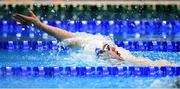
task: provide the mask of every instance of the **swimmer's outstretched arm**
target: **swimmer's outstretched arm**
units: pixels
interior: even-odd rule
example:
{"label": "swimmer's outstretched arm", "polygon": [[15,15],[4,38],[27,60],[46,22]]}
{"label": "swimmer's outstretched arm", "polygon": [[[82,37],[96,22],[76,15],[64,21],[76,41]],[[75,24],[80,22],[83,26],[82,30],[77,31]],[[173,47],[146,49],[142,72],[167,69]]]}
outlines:
{"label": "swimmer's outstretched arm", "polygon": [[[125,61],[136,65],[145,66],[175,66],[175,64],[173,64],[165,60],[163,60],[153,61],[143,57],[136,57],[131,54],[127,52],[124,54],[123,55],[123,51],[122,48],[120,52],[120,50],[118,51],[117,51],[115,46],[111,46],[105,43],[102,49],[105,50],[105,49],[108,50],[109,54],[110,54],[114,57],[120,61]],[[117,63],[109,61],[112,65],[118,64]]]}
{"label": "swimmer's outstretched arm", "polygon": [[144,66],[176,66],[176,65],[171,63],[166,60],[162,60],[154,61],[141,57],[132,57],[128,59],[123,59],[134,64]]}
{"label": "swimmer's outstretched arm", "polygon": [[21,14],[15,14],[12,18],[16,21],[22,23],[18,25],[24,25],[33,24],[38,28],[52,36],[53,36],[59,40],[70,38],[72,38],[76,36],[72,33],[62,29],[55,27],[51,26],[41,22],[38,18],[32,11],[32,10],[27,11],[29,12],[30,16],[26,16]]}

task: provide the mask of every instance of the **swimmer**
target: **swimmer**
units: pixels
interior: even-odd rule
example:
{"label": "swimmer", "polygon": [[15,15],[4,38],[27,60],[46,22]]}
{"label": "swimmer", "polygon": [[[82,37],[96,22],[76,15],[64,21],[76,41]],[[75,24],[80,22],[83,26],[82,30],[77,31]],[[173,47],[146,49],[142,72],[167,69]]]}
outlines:
{"label": "swimmer", "polygon": [[[55,27],[51,26],[41,22],[38,17],[34,14],[32,10],[28,10],[28,11],[30,15],[28,16],[27,16],[20,14],[16,14],[12,16],[12,19],[20,23],[16,25],[29,25],[33,24],[36,27],[54,37],[58,40],[63,40],[68,39],[79,38],[79,40],[72,40],[75,41],[71,44],[69,45],[81,46],[85,48],[85,50],[87,45],[94,50],[95,50],[97,57],[115,58],[116,59],[120,62],[124,61],[129,62],[135,65],[148,66],[173,66],[175,65],[165,60],[153,61],[146,58],[140,57],[136,57],[130,54],[130,52],[120,47],[118,47],[114,44],[110,44],[110,43],[100,39],[94,40],[93,41],[93,36],[88,38],[81,37],[79,34],[79,36],[71,32],[69,32],[65,30]],[[87,43],[89,44],[86,44]]]}

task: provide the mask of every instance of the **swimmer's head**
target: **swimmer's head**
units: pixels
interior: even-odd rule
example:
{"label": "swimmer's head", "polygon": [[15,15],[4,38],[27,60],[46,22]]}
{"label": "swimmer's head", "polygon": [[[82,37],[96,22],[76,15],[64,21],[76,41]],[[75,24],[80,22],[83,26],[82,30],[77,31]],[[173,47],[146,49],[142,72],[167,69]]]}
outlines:
{"label": "swimmer's head", "polygon": [[117,51],[115,46],[112,46],[108,44],[104,44],[102,49],[98,48],[96,48],[96,53],[98,57],[105,59],[110,58],[114,58],[122,60],[124,58],[122,58],[120,53]]}

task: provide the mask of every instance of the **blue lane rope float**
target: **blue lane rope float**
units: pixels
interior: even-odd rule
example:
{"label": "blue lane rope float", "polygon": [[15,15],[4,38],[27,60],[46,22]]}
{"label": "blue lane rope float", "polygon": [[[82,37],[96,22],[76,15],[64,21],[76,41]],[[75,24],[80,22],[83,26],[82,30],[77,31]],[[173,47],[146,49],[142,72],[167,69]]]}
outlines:
{"label": "blue lane rope float", "polygon": [[[121,35],[124,38],[130,37],[128,35],[134,36],[132,37],[135,38],[139,38],[143,35],[145,35],[148,37],[158,36],[159,37],[165,39],[169,37],[171,38],[171,39],[180,37],[180,22],[179,20],[169,21],[162,21],[144,20],[140,21],[138,20],[132,21],[122,20],[116,21],[118,20],[104,21],[80,21],[72,21],[69,20],[65,21],[43,21],[43,22],[60,28],[65,29],[72,32],[85,32],[93,34],[100,33],[104,35],[115,34],[113,35],[117,36]],[[2,20],[4,21],[0,21],[0,33],[3,37],[7,37],[9,35],[17,37],[17,38],[25,36],[26,37],[33,38],[36,36],[41,36],[43,37],[44,32],[40,31],[33,27],[29,26],[16,26],[16,22],[12,21],[8,21]]]}
{"label": "blue lane rope float", "polygon": [[[159,41],[115,41],[116,44],[120,47],[122,47],[128,50],[133,51],[162,51],[175,52],[179,52],[180,50],[180,41],[161,41],[163,42]],[[59,45],[58,44],[59,41],[0,41],[0,49],[12,50],[16,49],[25,50],[57,50],[66,51],[70,48]]]}
{"label": "blue lane rope float", "polygon": [[174,76],[180,76],[180,68],[179,66],[175,67],[171,66],[167,66],[159,67],[155,66],[149,67],[133,66],[125,67],[126,66],[116,67],[106,67],[101,66],[97,67],[0,67],[0,77],[13,76],[36,76],[34,77],[43,76],[82,76],[86,77],[91,76],[120,76],[127,77],[131,76],[148,77],[157,77]]}

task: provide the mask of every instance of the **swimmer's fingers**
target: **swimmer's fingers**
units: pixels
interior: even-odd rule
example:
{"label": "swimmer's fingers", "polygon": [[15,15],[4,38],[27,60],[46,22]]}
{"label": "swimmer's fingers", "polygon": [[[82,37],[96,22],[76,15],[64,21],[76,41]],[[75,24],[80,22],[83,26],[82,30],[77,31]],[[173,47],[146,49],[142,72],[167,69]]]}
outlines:
{"label": "swimmer's fingers", "polygon": [[159,66],[174,66],[176,65],[166,60],[159,60],[154,62]]}
{"label": "swimmer's fingers", "polygon": [[24,23],[20,20],[13,17],[11,18],[19,23],[15,24],[18,26],[22,26],[23,24],[21,23]]}
{"label": "swimmer's fingers", "polygon": [[36,24],[36,25],[40,23],[41,23],[41,22],[38,17],[34,14],[32,10],[29,9],[28,11],[30,15],[31,16],[27,16],[20,14],[16,14],[12,16],[12,19],[20,23],[16,24],[19,26],[25,25],[29,25]]}
{"label": "swimmer's fingers", "polygon": [[18,26],[22,26],[23,21],[14,17],[11,18],[19,23],[15,24]]}
{"label": "swimmer's fingers", "polygon": [[21,22],[21,20],[16,18],[17,17],[13,16],[11,18],[16,21],[19,22]]}
{"label": "swimmer's fingers", "polygon": [[32,19],[32,17],[26,16],[21,14],[17,14],[13,17],[18,18],[24,21],[31,21]]}
{"label": "swimmer's fingers", "polygon": [[37,17],[30,8],[28,11],[30,15],[30,16],[35,17]]}
{"label": "swimmer's fingers", "polygon": [[30,17],[19,14],[14,14],[16,15],[12,16],[12,19],[20,23],[16,24],[19,26],[24,25],[30,25],[30,21],[29,23],[30,19]]}

